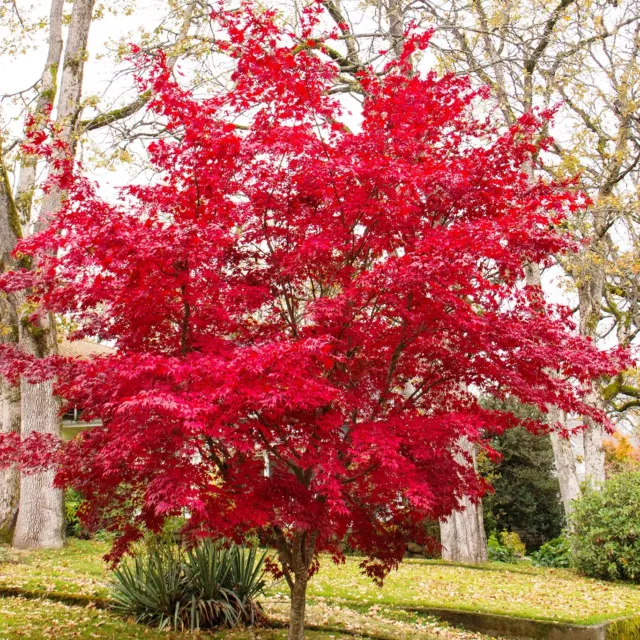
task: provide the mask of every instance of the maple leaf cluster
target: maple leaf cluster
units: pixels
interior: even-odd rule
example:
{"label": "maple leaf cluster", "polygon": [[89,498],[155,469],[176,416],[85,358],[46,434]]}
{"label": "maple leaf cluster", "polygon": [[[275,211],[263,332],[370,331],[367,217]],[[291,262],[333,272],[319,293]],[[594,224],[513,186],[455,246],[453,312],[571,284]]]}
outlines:
{"label": "maple leaf cluster", "polygon": [[[585,203],[570,184],[529,179],[526,167],[537,161],[546,114],[527,114],[509,129],[498,130],[482,108],[487,91],[472,89],[468,78],[412,72],[409,57],[424,41],[408,38],[403,57],[378,74],[366,69],[359,78],[367,97],[356,119],[329,90],[338,70],[323,52],[323,43],[338,34],[311,37],[319,29],[316,9],[307,10],[302,40],[278,25],[275,14],[244,4],[242,11],[214,13],[218,50],[236,61],[231,87],[200,100],[177,84],[160,55],[140,83],[154,95],[148,107],[164,120],[170,137],[148,145],[155,181],[122,189],[116,201],[106,201],[71,162],[61,177],[69,198],[45,231],[20,242],[17,252],[38,266],[3,276],[4,289],[28,287],[39,313],[62,314],[79,327],[70,338],[96,337],[118,346],[115,354],[80,362],[57,357],[37,362],[4,348],[4,373],[34,378],[55,374],[58,394],[103,424],[77,437],[57,454],[58,483],[78,489],[88,500],[85,518],[95,524],[107,522],[120,533],[116,556],[146,528],[158,529],[166,517],[188,513],[185,535],[240,537],[254,531],[265,539],[298,531],[313,532],[314,550],[337,553],[343,539],[370,558],[363,566],[378,579],[402,558],[406,541],[423,539],[422,521],[450,514],[463,493],[477,499],[486,489],[460,448],[463,439],[483,445],[487,435],[519,424],[510,413],[483,409],[476,399],[481,392],[604,419],[580,400],[584,383],[620,368],[621,358],[598,351],[592,343],[576,335],[567,310],[546,305],[538,289],[523,286],[523,265],[548,262],[549,255],[571,249],[570,240],[558,230],[567,213]],[[41,154],[49,143],[37,140]]]}

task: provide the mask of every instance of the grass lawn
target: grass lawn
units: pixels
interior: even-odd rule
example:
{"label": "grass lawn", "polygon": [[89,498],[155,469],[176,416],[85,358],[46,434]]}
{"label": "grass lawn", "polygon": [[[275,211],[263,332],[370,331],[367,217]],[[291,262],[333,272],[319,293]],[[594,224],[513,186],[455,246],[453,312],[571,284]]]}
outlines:
{"label": "grass lawn", "polygon": [[[41,594],[42,598],[0,597],[0,640],[24,638],[36,640],[54,638],[61,640],[69,638],[132,639],[145,638],[150,640],[199,637],[210,640],[286,640],[285,629],[264,629],[202,633],[197,635],[160,632],[121,618],[113,613],[90,606],[71,605],[47,599],[65,594],[103,598],[108,596],[109,575],[101,558],[109,550],[105,543],[70,539],[68,545],[62,550],[20,552],[0,547],[0,588],[16,588]],[[399,640],[410,638],[414,640],[486,640],[485,636],[452,628],[431,618],[375,607],[360,611],[355,608],[319,600],[310,604],[307,610],[307,621],[310,626],[328,627],[327,631],[311,630],[307,633],[308,640],[354,640],[376,636]],[[271,589],[270,597],[262,604],[270,618],[285,625],[288,618],[288,603],[276,587]]]}
{"label": "grass lawn", "polygon": [[[359,558],[347,558],[345,565],[337,566],[328,561],[323,563],[320,571],[310,583],[309,596],[316,599],[323,598],[335,603],[354,604],[365,607],[377,604],[404,607],[439,607],[470,610],[549,620],[589,624],[640,613],[640,588],[630,584],[611,583],[585,578],[568,569],[551,569],[534,567],[525,563],[514,565],[491,563],[478,567],[448,564],[440,561],[408,560],[386,578],[384,587],[380,589],[359,574]],[[284,594],[286,589],[278,587]]]}
{"label": "grass lawn", "polygon": [[[482,635],[450,628],[432,618],[404,611],[402,607],[446,607],[580,623],[591,623],[640,613],[640,590],[633,585],[608,583],[582,578],[570,570],[536,568],[525,564],[509,565],[495,563],[474,567],[431,561],[409,560],[389,576],[382,590],[359,574],[358,558],[348,558],[344,565],[336,566],[326,557],[319,572],[309,585],[308,624],[334,629],[308,633],[309,640],[324,640],[356,637],[353,633],[399,639],[432,640],[437,637],[449,640],[469,640]],[[0,586],[56,595],[69,594],[102,598],[108,596],[108,573],[101,558],[108,548],[104,543],[71,539],[65,549],[54,551],[20,552],[0,548]],[[162,633],[121,619],[112,613],[89,606],[70,605],[46,599],[33,600],[20,597],[0,597],[0,640],[23,638],[181,638],[181,634]],[[264,607],[270,617],[285,623],[288,615],[288,593],[285,584],[279,583],[269,587]],[[201,634],[202,638],[224,638],[239,640],[279,640],[286,637],[286,632],[274,629]],[[338,629],[349,630],[352,634],[341,633]]]}
{"label": "grass lawn", "polygon": [[[0,598],[0,640],[15,640],[20,639],[35,640],[100,639],[135,640],[139,639],[152,640],[201,639],[214,640],[286,640],[286,631],[266,629],[216,632],[218,633],[185,634],[161,632],[130,622],[125,621],[112,614],[85,607],[71,606],[46,600],[33,601],[21,598]],[[312,632],[307,633],[309,640],[357,640],[357,636],[336,633]]]}

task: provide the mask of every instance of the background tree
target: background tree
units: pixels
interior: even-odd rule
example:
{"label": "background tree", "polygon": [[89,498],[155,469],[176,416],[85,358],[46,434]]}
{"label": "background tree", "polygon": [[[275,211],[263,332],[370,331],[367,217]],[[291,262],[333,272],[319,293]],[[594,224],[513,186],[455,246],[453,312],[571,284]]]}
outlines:
{"label": "background tree", "polygon": [[634,444],[629,436],[620,433],[616,433],[605,440],[604,445],[606,459],[607,477],[610,477],[619,473],[633,472],[638,470],[640,463],[640,449]]}
{"label": "background tree", "polygon": [[[65,152],[74,155],[88,132],[112,126],[133,115],[145,104],[151,94],[141,96],[126,106],[96,114],[88,121],[80,120],[85,104],[83,96],[83,77],[88,58],[89,31],[93,16],[94,2],[87,0],[74,1],[66,34],[66,46],[63,38],[64,0],[52,0],[47,23],[48,43],[46,59],[40,80],[37,84],[13,96],[6,96],[28,106],[12,116],[23,123],[22,135],[33,136],[43,131],[53,111],[56,124],[56,137],[65,147]],[[49,471],[24,474],[17,483],[17,470],[10,469],[1,480],[0,511],[0,532],[6,537],[12,537],[15,547],[57,547],[63,544],[64,518],[61,492],[53,487],[53,474]],[[4,201],[0,207],[4,228],[2,239],[3,270],[16,267],[9,255],[17,240],[35,229],[42,230],[50,217],[58,210],[65,196],[64,191],[52,180],[46,194],[38,195],[43,183],[38,174],[38,158],[22,150],[19,137],[15,137],[2,149],[3,189]],[[32,432],[60,436],[60,402],[53,396],[51,381],[34,384],[24,380],[18,385],[2,385],[2,430],[10,431],[20,428],[25,439]],[[20,292],[4,297],[1,323],[3,339],[19,343],[23,351],[43,358],[57,352],[56,321],[54,315],[34,317],[33,310]],[[173,67],[191,24],[195,3],[191,2],[175,10],[180,28],[176,42],[167,46],[170,52],[169,67]],[[15,30],[25,37],[36,29],[37,18],[26,23],[14,2],[13,11],[6,9],[8,16],[13,16]],[[63,153],[59,150],[46,163],[43,173],[53,175],[58,172]],[[5,43],[6,55],[17,53],[8,39]],[[6,138],[11,137],[11,127],[7,127]],[[10,171],[13,164],[15,168],[13,182]]]}
{"label": "background tree", "polygon": [[[477,0],[468,5],[454,1],[426,1],[407,5],[407,12],[421,10],[435,28],[433,44],[441,68],[459,73],[470,73],[478,82],[493,87],[497,105],[506,125],[534,106],[546,108],[561,105],[555,129],[556,140],[551,150],[557,159],[544,169],[557,177],[581,171],[580,185],[593,199],[593,205],[570,221],[573,231],[590,242],[583,251],[564,260],[563,265],[575,288],[581,334],[596,340],[610,331],[610,323],[602,323],[607,265],[611,260],[616,241],[610,234],[625,212],[636,208],[635,176],[638,164],[637,123],[633,114],[638,85],[637,58],[639,10],[636,1],[613,5],[606,2],[584,3],[574,0],[528,4]],[[551,435],[565,509],[570,512],[572,501],[579,493],[575,458],[567,440]],[[604,477],[603,428],[588,420],[584,435],[586,476],[598,484]],[[606,392],[598,387],[592,392],[591,403],[602,407],[621,391],[611,386]],[[550,423],[565,422],[565,416],[554,407],[549,408]],[[541,282],[538,269],[532,264],[530,275],[532,285]]]}
{"label": "background tree", "polygon": [[[553,451],[549,439],[538,433],[534,433],[520,427],[492,437],[491,447],[500,454],[501,458],[495,461],[483,454],[480,463],[480,471],[494,489],[483,501],[487,534],[505,530],[518,532],[530,549],[560,535],[565,522],[560,495],[558,478],[555,472]],[[485,398],[482,403],[489,408],[501,407],[512,412],[523,420],[544,421],[544,415],[536,408],[522,405],[511,399],[504,403]]]}
{"label": "background tree", "polygon": [[[19,506],[12,544],[18,548],[58,547],[63,545],[65,527],[64,522],[63,492],[53,486],[54,473],[51,469],[35,473],[21,473]],[[81,111],[82,80],[94,0],[76,0],[73,6],[65,50],[56,115],[57,137],[74,154],[76,146],[75,126]],[[26,439],[32,432],[60,437],[59,400],[54,396],[52,380],[33,383],[23,378],[20,382],[21,414],[21,436]],[[19,343],[22,350],[37,357],[46,357],[58,351],[54,316],[40,314],[36,320],[30,307],[23,296],[18,296],[16,309]],[[62,51],[61,25],[62,13],[62,2],[54,1],[51,8],[49,53],[42,79],[42,91],[38,99],[39,117],[44,117],[44,110],[53,106],[57,68]],[[32,160],[26,159],[22,168],[25,175],[21,175],[18,182],[17,200],[20,204],[22,214],[28,221],[29,206],[35,186],[35,168]],[[64,196],[62,189],[52,182],[44,197],[40,214],[35,227],[42,230],[60,207]],[[60,151],[50,157],[49,174],[59,172]]]}
{"label": "background tree", "polygon": [[[0,170],[2,177],[0,184],[0,262],[2,271],[13,268],[17,265],[11,255],[15,247],[19,229],[18,212],[13,198],[7,173],[2,157],[0,157]],[[5,542],[11,539],[17,515],[19,488],[19,473],[16,465],[0,470],[0,538]],[[20,402],[18,388],[3,378],[0,382],[0,434],[20,434]],[[3,343],[17,343],[18,337],[15,307],[10,300],[4,297],[0,299],[0,335]]]}
{"label": "background tree", "polygon": [[[478,499],[473,500],[467,496],[462,496],[459,501],[458,508],[439,522],[441,550],[441,557],[447,561],[475,564],[486,562],[488,555],[483,508],[483,502]],[[478,472],[477,455],[477,447],[463,438],[458,444],[469,459],[467,462],[476,474]]]}

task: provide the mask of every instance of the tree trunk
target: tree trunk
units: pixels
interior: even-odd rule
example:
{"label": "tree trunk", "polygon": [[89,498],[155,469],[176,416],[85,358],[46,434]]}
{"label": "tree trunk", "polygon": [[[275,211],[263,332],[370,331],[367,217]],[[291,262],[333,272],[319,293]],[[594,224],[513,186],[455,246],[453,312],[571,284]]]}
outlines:
{"label": "tree trunk", "polygon": [[[479,564],[487,561],[487,545],[483,519],[482,502],[474,503],[464,495],[459,502],[461,510],[453,512],[449,517],[440,521],[440,530],[442,549],[442,558],[446,560],[468,564]],[[476,467],[476,456],[475,445],[464,438],[460,446],[472,456],[474,468]]]}
{"label": "tree trunk", "polygon": [[449,561],[470,564],[479,564],[487,561],[487,546],[483,520],[482,503],[474,504],[465,496],[460,502],[463,511],[457,511],[447,518],[440,521],[440,530],[442,549],[442,558]]}
{"label": "tree trunk", "polygon": [[[51,470],[45,472],[22,474],[20,482],[20,504],[13,543],[16,548],[60,548],[64,543],[64,515],[63,492],[53,486],[55,472]],[[77,142],[75,128],[82,106],[81,99],[83,74],[94,0],[76,0],[73,5],[63,65],[56,121],[59,128],[59,138],[68,144],[70,153],[74,155]],[[33,432],[60,436],[59,401],[53,396],[53,381],[34,384],[21,380],[22,438]],[[45,357],[55,353],[57,349],[54,318],[50,317],[42,318],[38,324],[31,323],[27,317],[22,317],[20,324],[20,344],[24,351],[38,357]],[[36,223],[36,230],[41,231],[46,228],[50,216],[58,211],[65,194],[54,184],[45,195],[39,217]],[[49,167],[49,176],[60,170],[55,162],[63,157],[64,150],[58,150]],[[50,47],[55,44],[53,33]]]}
{"label": "tree trunk", "polygon": [[[579,308],[580,318],[579,327],[581,335],[596,341],[598,324],[600,320],[605,286],[605,268],[607,255],[606,230],[606,220],[601,207],[596,206],[593,215],[594,231],[595,235],[584,258],[583,273],[582,277],[584,281],[578,286]],[[603,445],[604,429],[602,425],[586,417],[584,435],[585,473],[585,483],[597,489],[605,478],[605,457]],[[598,381],[594,381],[586,398],[587,404],[602,409],[604,404]],[[605,199],[612,194],[606,188],[601,191],[600,196]]]}
{"label": "tree trunk", "polygon": [[[19,472],[16,465],[0,471],[0,542],[10,542],[14,531],[18,511],[19,489]],[[19,388],[11,385],[4,380],[0,380],[0,432],[7,433],[20,433],[20,401]]]}
{"label": "tree trunk", "polygon": [[291,595],[289,631],[288,632],[288,640],[304,640],[306,602],[306,592],[309,579],[309,573],[315,553],[315,547],[318,533],[314,531],[302,530],[296,531],[290,536],[285,535],[282,530],[276,528],[274,541],[278,551],[278,555],[284,576],[289,586]]}
{"label": "tree trunk", "polygon": [[[53,486],[55,471],[51,470],[33,472],[28,470],[21,473],[20,484],[20,501],[17,520],[13,540],[13,546],[20,549],[37,548],[61,548],[64,543],[64,515],[63,492]],[[23,378],[20,384],[21,406],[21,439],[26,439],[33,433],[47,434],[60,439],[59,401],[53,394],[53,380],[33,384]],[[20,346],[24,351],[37,357],[44,357],[57,352],[57,346],[54,320],[49,317],[42,318],[39,322],[32,322],[22,316],[18,324]],[[16,307],[21,308],[26,305],[18,303]]]}
{"label": "tree trunk", "polygon": [[[63,491],[53,487],[55,470],[48,470],[42,472],[21,474],[20,483],[20,506],[12,545],[19,549],[47,548],[59,548],[63,546],[65,526],[63,502]],[[53,394],[53,381],[48,381],[37,384],[31,384],[23,380],[21,384],[22,408],[22,437],[27,437],[34,432],[58,435],[60,427],[58,415],[60,405]]]}
{"label": "tree trunk", "polygon": [[[552,431],[549,435],[551,441],[557,475],[558,475],[561,497],[565,515],[567,519],[573,510],[573,501],[580,497],[581,489],[577,474],[575,456],[569,439],[561,437],[558,433]],[[542,287],[540,270],[538,264],[528,264],[525,269],[527,286]],[[566,414],[556,406],[548,406],[548,412],[547,421],[549,425],[559,424],[566,425]]]}
{"label": "tree trunk", "polygon": [[[585,418],[586,428],[583,433],[584,445],[585,483],[592,488],[598,489],[605,480],[605,453],[603,445],[604,433],[604,427],[590,418]],[[604,405],[603,399],[597,383],[594,382],[592,390],[588,397],[588,401],[590,405],[603,409]]]}
{"label": "tree trunk", "polygon": [[389,36],[394,54],[394,57],[398,58],[402,55],[404,47],[404,12],[402,4],[402,0],[387,0],[387,14],[389,25]]}
{"label": "tree trunk", "polygon": [[[41,78],[40,92],[37,98],[34,113],[36,120],[34,127],[38,128],[43,125],[45,109],[55,101],[57,90],[57,76],[63,49],[62,24],[64,0],[52,0],[49,17],[49,42],[46,62]],[[31,220],[32,203],[36,184],[36,178],[37,158],[25,154],[21,161],[15,200],[24,224],[28,224]]]}
{"label": "tree trunk", "polygon": [[[565,514],[568,519],[573,510],[573,502],[580,497],[581,493],[580,485],[577,474],[575,457],[570,440],[561,436],[554,431],[549,434],[551,441],[557,476],[558,476],[561,498]],[[550,424],[560,423],[564,425],[566,422],[566,415],[556,407],[549,407],[548,420]]]}
{"label": "tree trunk", "polygon": [[[81,96],[85,62],[87,57],[87,47],[89,30],[91,23],[94,0],[75,0],[73,7],[65,52],[56,118],[56,123],[59,129],[59,138],[68,144],[70,154],[74,157],[78,142],[76,127],[82,108]],[[50,215],[55,214],[59,209],[64,197],[63,190],[53,185],[45,195],[39,217],[36,223],[36,230],[41,231],[46,229]],[[63,158],[66,152],[61,149],[56,152],[49,165],[49,177],[59,171],[55,161]]]}
{"label": "tree trunk", "polygon": [[[8,174],[2,153],[2,139],[0,135],[0,273],[16,268],[16,262],[11,254],[21,234],[21,229],[18,211],[12,195]],[[19,499],[19,473],[17,467],[14,466],[0,471],[0,542],[9,542],[14,529]],[[0,377],[0,432],[9,433],[20,433],[20,404],[19,389]],[[15,296],[11,295],[0,296],[0,324],[4,330],[0,334],[0,342],[16,344],[18,340],[18,325]]]}
{"label": "tree trunk", "polygon": [[306,601],[306,593],[308,582],[308,575],[300,574],[296,578],[291,590],[290,622],[288,636],[288,640],[303,640],[304,636]]}

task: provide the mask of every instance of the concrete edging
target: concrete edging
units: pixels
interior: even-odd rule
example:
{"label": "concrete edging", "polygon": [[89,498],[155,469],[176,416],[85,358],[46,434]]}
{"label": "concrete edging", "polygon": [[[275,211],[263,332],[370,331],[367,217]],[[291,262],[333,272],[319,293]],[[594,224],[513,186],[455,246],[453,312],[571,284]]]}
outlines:
{"label": "concrete edging", "polygon": [[406,611],[434,616],[452,625],[492,636],[503,636],[521,639],[548,640],[640,640],[640,615],[627,618],[623,618],[593,625],[580,625],[562,622],[546,621],[495,614],[460,610],[425,607],[401,607]]}

